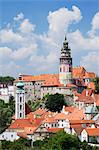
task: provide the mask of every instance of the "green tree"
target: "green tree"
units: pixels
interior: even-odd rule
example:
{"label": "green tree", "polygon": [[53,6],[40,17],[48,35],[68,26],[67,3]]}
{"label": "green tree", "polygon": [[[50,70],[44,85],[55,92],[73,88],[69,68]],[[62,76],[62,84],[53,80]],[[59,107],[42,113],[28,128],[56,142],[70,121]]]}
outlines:
{"label": "green tree", "polygon": [[46,102],[45,103],[45,107],[51,111],[54,112],[58,111],[59,113],[62,109],[63,105],[66,105],[64,97],[62,94],[57,93],[53,95],[52,94],[48,96]]}
{"label": "green tree", "polygon": [[99,94],[99,77],[96,77],[94,81],[95,85],[95,93],[98,94]]}
{"label": "green tree", "polygon": [[0,76],[0,83],[11,84],[12,85],[14,80],[16,80],[12,77],[8,76]]}
{"label": "green tree", "polygon": [[15,106],[14,100],[10,101],[9,103],[5,103],[4,100],[0,100],[0,133],[3,132],[4,129],[8,127],[7,126],[11,123],[13,114],[14,114],[14,109],[15,111],[14,104]]}
{"label": "green tree", "polygon": [[44,141],[36,141],[34,144],[34,150],[40,149],[43,150],[47,150],[45,149],[50,150],[79,150],[80,148],[80,143],[79,139],[75,136],[68,134],[63,131],[61,131],[57,133],[48,139],[42,140]]}

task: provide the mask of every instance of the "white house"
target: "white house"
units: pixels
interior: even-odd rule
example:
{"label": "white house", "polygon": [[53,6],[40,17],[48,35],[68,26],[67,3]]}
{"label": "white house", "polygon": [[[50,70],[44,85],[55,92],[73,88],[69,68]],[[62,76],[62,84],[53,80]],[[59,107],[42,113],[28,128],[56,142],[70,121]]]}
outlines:
{"label": "white house", "polygon": [[17,132],[11,131],[13,132],[5,130],[1,135],[0,133],[0,140],[12,141],[12,143],[15,139],[16,140],[20,138],[17,134]]}

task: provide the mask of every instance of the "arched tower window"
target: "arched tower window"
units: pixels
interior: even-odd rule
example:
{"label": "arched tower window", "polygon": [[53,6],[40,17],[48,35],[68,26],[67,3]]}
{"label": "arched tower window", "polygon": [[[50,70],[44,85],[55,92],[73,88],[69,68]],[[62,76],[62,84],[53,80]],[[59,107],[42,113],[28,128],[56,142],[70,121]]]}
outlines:
{"label": "arched tower window", "polygon": [[60,72],[62,72],[62,68],[60,66]]}

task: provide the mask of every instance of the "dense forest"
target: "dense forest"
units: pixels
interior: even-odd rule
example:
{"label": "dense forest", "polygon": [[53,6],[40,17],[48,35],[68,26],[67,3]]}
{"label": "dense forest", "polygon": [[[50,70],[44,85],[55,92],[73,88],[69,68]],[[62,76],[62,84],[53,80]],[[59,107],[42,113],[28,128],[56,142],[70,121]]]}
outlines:
{"label": "dense forest", "polygon": [[12,84],[15,79],[13,78],[15,77],[7,76],[2,77],[4,76],[0,76],[0,83],[11,84]]}
{"label": "dense forest", "polygon": [[95,147],[89,146],[87,142],[80,142],[80,141],[75,135],[71,135],[64,132],[64,131],[60,131],[55,134],[53,134],[50,138],[46,138],[42,141],[40,141],[40,140],[33,143],[33,145],[31,145],[31,140],[29,140],[21,138],[16,141],[12,142],[8,141],[2,141],[1,144],[0,150],[99,150],[99,149]]}

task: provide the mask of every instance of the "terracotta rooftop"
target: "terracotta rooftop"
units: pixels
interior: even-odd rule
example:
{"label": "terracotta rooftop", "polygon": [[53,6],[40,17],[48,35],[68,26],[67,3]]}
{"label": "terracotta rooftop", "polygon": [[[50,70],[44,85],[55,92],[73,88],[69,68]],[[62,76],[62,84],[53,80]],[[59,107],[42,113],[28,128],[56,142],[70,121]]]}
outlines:
{"label": "terracotta rooftop", "polygon": [[26,127],[32,127],[33,125],[30,121],[29,119],[17,119],[12,123],[11,124],[9,127],[9,129],[24,129]]}
{"label": "terracotta rooftop", "polygon": [[99,128],[89,128],[85,129],[87,132],[89,136],[99,136]]}
{"label": "terracotta rooftop", "polygon": [[48,132],[50,132],[55,133],[65,129],[61,128],[48,128],[48,130],[47,128]]}
{"label": "terracotta rooftop", "polygon": [[72,106],[65,106],[64,109],[65,111],[71,113],[76,109],[78,109],[76,107]]}
{"label": "terracotta rooftop", "polygon": [[80,66],[82,67],[74,67],[73,70],[73,78],[83,78],[84,74],[85,76],[86,69],[85,71],[84,67]]}
{"label": "terracotta rooftop", "polygon": [[82,125],[80,124],[78,125],[71,125],[70,127],[74,129],[78,136],[79,135],[80,135],[83,129]]}
{"label": "terracotta rooftop", "polygon": [[[36,76],[30,75],[21,75],[22,82],[23,81],[27,82],[32,81],[44,81],[44,86],[49,86],[56,85],[54,86],[59,85],[57,86],[63,86],[61,85],[60,85],[59,80],[59,74],[41,74],[39,75],[34,75]],[[75,79],[80,78],[81,78],[81,79],[85,77],[94,78],[95,74],[96,73],[92,73],[86,72],[87,71],[83,68],[85,67],[75,67],[74,69],[73,67],[72,75],[73,73],[73,78],[77,78]],[[18,78],[13,82],[17,82],[19,79]],[[73,87],[74,87],[74,85],[70,85]]]}
{"label": "terracotta rooftop", "polygon": [[91,89],[84,89],[81,94],[81,95],[86,96],[90,96],[95,92]]}
{"label": "terracotta rooftop", "polygon": [[43,122],[46,123],[56,123],[57,122],[54,117],[50,117],[46,118]]}
{"label": "terracotta rooftop", "polygon": [[95,101],[93,97],[89,96],[84,96],[83,95],[79,96],[79,98],[75,101],[78,102],[84,102],[86,104],[93,104]]}
{"label": "terracotta rooftop", "polygon": [[96,74],[92,72],[85,72],[85,74],[84,78],[88,78],[93,79],[96,77]]}
{"label": "terracotta rooftop", "polygon": [[44,108],[40,108],[33,112],[34,115],[40,115],[40,116],[44,114],[47,110],[43,109]]}

